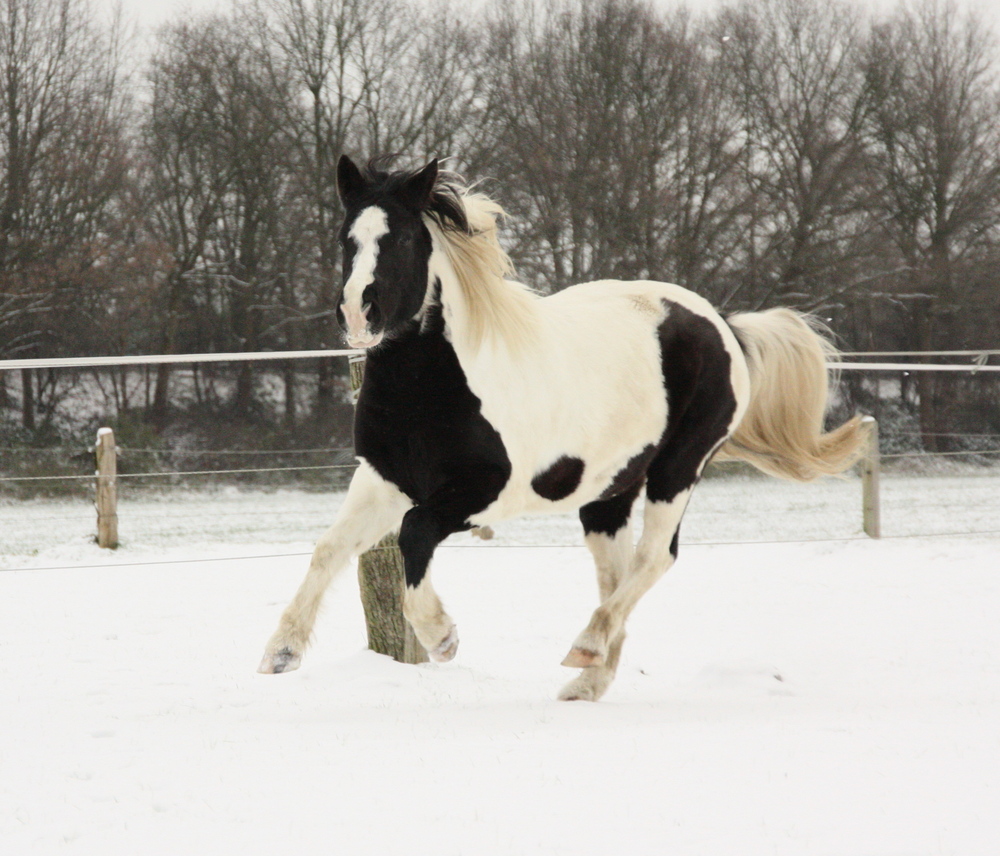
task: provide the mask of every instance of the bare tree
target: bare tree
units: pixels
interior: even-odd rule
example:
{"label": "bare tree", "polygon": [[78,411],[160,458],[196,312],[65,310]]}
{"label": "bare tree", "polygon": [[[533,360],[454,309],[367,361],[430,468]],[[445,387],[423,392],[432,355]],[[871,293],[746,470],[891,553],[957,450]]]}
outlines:
{"label": "bare tree", "polygon": [[856,285],[860,275],[857,264],[866,254],[863,246],[870,232],[862,175],[865,161],[862,128],[865,115],[864,83],[859,60],[863,31],[855,8],[842,3],[817,0],[766,0],[723,11],[718,24],[731,71],[734,101],[743,114],[743,152],[745,181],[750,205],[745,215],[744,276],[736,300],[743,305],[757,306],[777,302],[814,306],[827,304]]}
{"label": "bare tree", "polygon": [[[141,149],[149,233],[163,242],[168,262],[162,274],[162,286],[159,304],[160,352],[168,354],[180,352],[184,322],[194,312],[192,278],[204,260],[205,249],[223,205],[225,192],[230,180],[222,154],[215,144],[216,118],[222,107],[215,79],[220,49],[214,37],[215,28],[204,19],[172,25],[161,31],[149,71],[150,96],[141,131]],[[171,371],[170,365],[159,365],[152,408],[154,421],[162,425],[166,419]]]}
{"label": "bare tree", "polygon": [[[287,112],[295,99],[290,81],[247,33],[244,17],[216,18],[164,29],[153,69],[151,107],[144,134],[152,232],[165,237],[171,258],[163,289],[164,344],[168,352],[203,336],[202,346],[246,350],[286,346],[297,294],[292,283],[305,213],[299,198],[301,183],[292,179],[300,164],[292,155],[294,136],[288,132]],[[254,366],[248,362],[239,366],[233,404],[238,413],[248,413],[254,400]],[[158,419],[164,417],[168,372],[160,370],[154,407]]]}
{"label": "bare tree", "polygon": [[743,117],[737,100],[733,98],[732,69],[725,47],[731,37],[710,22],[693,29],[688,38],[693,48],[686,52],[688,93],[671,124],[656,175],[662,187],[656,200],[656,209],[649,212],[648,222],[661,231],[662,255],[659,269],[651,263],[647,266],[650,274],[684,284],[724,307],[738,289],[736,272],[741,269],[747,214],[752,208],[749,189],[745,181]]}
{"label": "bare tree", "polygon": [[[253,352],[280,343],[283,337],[266,334],[278,331],[268,320],[284,320],[282,298],[287,296],[282,287],[291,277],[283,266],[294,257],[284,246],[286,241],[296,242],[298,214],[291,175],[292,164],[286,155],[291,143],[283,120],[285,107],[292,98],[288,80],[271,74],[261,52],[234,23],[221,39],[220,64],[215,77],[221,104],[213,140],[230,181],[207,253],[208,274],[214,278],[235,347]],[[239,366],[234,403],[237,412],[248,413],[254,398],[253,363],[245,362]]]}
{"label": "bare tree", "polygon": [[480,37],[471,22],[463,17],[460,8],[448,0],[409,8],[399,1],[372,6],[377,24],[364,33],[360,41],[360,68],[363,84],[364,123],[359,127],[361,148],[372,153],[405,153],[416,160],[433,156],[466,159],[465,148],[473,149],[481,132],[482,108],[480,96],[488,69],[478,62]]}
{"label": "bare tree", "polygon": [[[982,277],[975,274],[989,258],[995,266],[1000,236],[1000,81],[997,70],[998,53],[992,33],[975,14],[960,11],[951,0],[926,0],[914,6],[901,6],[889,20],[874,30],[864,65],[873,108],[867,127],[872,155],[871,179],[880,190],[875,203],[884,232],[896,249],[906,274],[898,277],[892,298],[907,304],[914,348],[925,351],[949,346],[963,334],[982,328],[982,312],[988,305],[972,287],[982,288]],[[938,383],[929,373],[920,373],[918,384],[925,447],[938,449],[937,420],[943,404]],[[967,331],[961,330],[961,320],[978,317]]]}
{"label": "bare tree", "polygon": [[492,169],[510,179],[507,192],[517,219],[515,256],[526,277],[556,290],[584,279],[606,276],[666,276],[672,267],[668,218],[684,142],[687,117],[698,98],[692,73],[698,62],[683,17],[665,19],[637,0],[600,0],[575,5],[554,0],[544,5],[501,6],[494,12],[486,61],[496,70],[487,93],[491,133],[496,145]]}
{"label": "bare tree", "polygon": [[[127,106],[119,77],[120,26],[100,27],[85,0],[5,0],[0,6],[0,76],[3,82],[3,100],[0,109],[0,339],[0,353],[22,353],[29,349],[59,350],[74,327],[69,317],[82,276],[102,256],[103,238],[114,215],[114,198],[121,190],[127,168],[124,130]],[[35,391],[31,371],[22,374],[22,405],[24,426],[33,428]]]}
{"label": "bare tree", "polygon": [[[334,319],[339,251],[334,228],[340,211],[334,181],[335,161],[344,150],[369,156],[402,150],[417,157],[424,153],[448,154],[467,121],[469,100],[463,81],[477,67],[465,57],[472,37],[447,6],[418,9],[399,0],[260,0],[245,13],[276,79],[283,79],[292,89],[284,108],[304,207],[303,254],[310,263],[299,270],[298,281],[309,283],[308,294],[298,293],[298,315],[293,328],[321,347],[340,343]],[[334,375],[339,369],[335,361],[320,360],[316,416],[326,420],[335,397]]]}

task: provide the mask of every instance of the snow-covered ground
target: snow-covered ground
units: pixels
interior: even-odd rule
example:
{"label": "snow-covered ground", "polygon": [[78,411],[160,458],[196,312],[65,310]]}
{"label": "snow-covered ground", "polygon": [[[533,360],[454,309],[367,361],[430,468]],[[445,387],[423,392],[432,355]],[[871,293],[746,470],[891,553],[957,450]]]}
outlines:
{"label": "snow-covered ground", "polygon": [[[996,856],[1000,844],[1000,539],[995,536],[861,539],[857,481],[798,487],[758,479],[717,479],[700,486],[685,526],[679,563],[635,611],[618,680],[600,704],[556,703],[553,695],[573,673],[557,665],[594,607],[593,571],[572,517],[542,518],[503,525],[487,545],[459,535],[437,553],[434,580],[463,636],[458,658],[448,665],[402,666],[364,650],[364,630],[353,573],[336,582],[301,671],[275,677],[254,673],[263,644],[304,572],[308,549],[340,498],[301,492],[223,492],[124,497],[120,514],[124,547],[112,555],[91,544],[93,513],[77,501],[0,505],[0,662],[0,852],[7,854],[513,854],[626,854],[842,856]],[[890,477],[883,488],[886,533],[1000,531],[998,479]]]}

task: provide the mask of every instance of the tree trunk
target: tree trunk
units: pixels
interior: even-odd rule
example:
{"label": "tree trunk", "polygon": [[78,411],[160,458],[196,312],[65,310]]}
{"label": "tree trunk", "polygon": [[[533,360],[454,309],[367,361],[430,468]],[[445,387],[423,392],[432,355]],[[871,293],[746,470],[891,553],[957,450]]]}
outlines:
{"label": "tree trunk", "polygon": [[[915,380],[917,388],[920,426],[923,449],[928,452],[939,452],[937,431],[935,373],[928,371],[917,371]],[[933,338],[931,334],[931,323],[933,298],[915,300],[914,305],[914,317],[919,351],[929,351],[933,349]],[[933,358],[925,357],[921,362],[933,362]]]}
{"label": "tree trunk", "polygon": [[332,359],[322,358],[318,361],[317,388],[317,393],[315,413],[317,421],[324,422],[330,418],[333,411],[334,395],[334,384],[335,372]]}
{"label": "tree trunk", "polygon": [[32,431],[36,429],[35,408],[34,373],[32,369],[21,369],[22,391],[22,424],[25,429]]}
{"label": "tree trunk", "polygon": [[254,380],[253,364],[249,361],[243,359],[240,363],[238,368],[234,401],[234,410],[237,415],[250,416],[253,402]]}
{"label": "tree trunk", "polygon": [[159,431],[165,430],[168,418],[169,398],[169,389],[171,373],[171,364],[158,364],[156,370],[156,379],[150,416],[155,428]]}
{"label": "tree trunk", "polygon": [[295,367],[293,361],[288,361],[283,368],[284,396],[284,423],[287,429],[294,429],[297,419],[296,392],[297,388]]}

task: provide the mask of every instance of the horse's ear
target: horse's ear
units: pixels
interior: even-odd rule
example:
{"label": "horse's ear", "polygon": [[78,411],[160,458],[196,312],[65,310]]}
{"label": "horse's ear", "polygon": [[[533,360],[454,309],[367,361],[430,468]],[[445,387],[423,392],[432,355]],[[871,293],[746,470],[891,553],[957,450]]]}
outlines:
{"label": "horse's ear", "polygon": [[340,198],[345,207],[358,199],[365,189],[367,184],[363,175],[356,165],[347,155],[343,154],[338,162],[337,173],[337,185]]}
{"label": "horse's ear", "polygon": [[407,181],[401,190],[401,195],[404,202],[418,211],[424,211],[429,202],[437,180],[439,168],[437,159],[435,158]]}

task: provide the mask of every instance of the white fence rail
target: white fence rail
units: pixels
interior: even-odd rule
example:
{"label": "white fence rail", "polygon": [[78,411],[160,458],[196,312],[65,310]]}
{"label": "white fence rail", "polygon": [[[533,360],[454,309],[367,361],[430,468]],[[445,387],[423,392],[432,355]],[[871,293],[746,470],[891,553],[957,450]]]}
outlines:
{"label": "white fence rail", "polygon": [[0,360],[0,370],[67,368],[88,368],[172,364],[192,364],[228,362],[315,359],[357,355],[364,352],[351,349],[334,350],[311,350],[268,352],[192,354],[172,355],[146,355],[68,358],[51,358]]}
{"label": "white fence rail", "polygon": [[[361,355],[363,351],[347,349],[269,352],[123,356],[0,360],[0,371],[27,369],[70,369],[170,364],[194,364],[251,361],[268,361],[347,357]],[[829,368],[841,371],[850,370],[905,372],[914,371],[949,372],[1000,372],[1000,366],[990,366],[978,361],[968,364],[896,363],[874,362],[845,362],[844,358],[865,355],[861,353],[841,353],[841,360],[828,363]],[[981,351],[977,352],[901,352],[897,356],[923,356],[968,354],[985,359],[999,351]]]}

